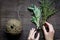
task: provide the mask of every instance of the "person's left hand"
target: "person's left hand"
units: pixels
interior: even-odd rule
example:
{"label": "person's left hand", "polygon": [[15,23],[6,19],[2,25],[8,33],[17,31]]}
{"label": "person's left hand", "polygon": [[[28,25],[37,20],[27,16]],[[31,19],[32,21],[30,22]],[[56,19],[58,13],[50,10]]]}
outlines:
{"label": "person's left hand", "polygon": [[28,38],[28,40],[39,40],[40,34],[39,32],[36,38],[34,37],[36,32],[35,29],[36,28],[32,28],[30,31]]}

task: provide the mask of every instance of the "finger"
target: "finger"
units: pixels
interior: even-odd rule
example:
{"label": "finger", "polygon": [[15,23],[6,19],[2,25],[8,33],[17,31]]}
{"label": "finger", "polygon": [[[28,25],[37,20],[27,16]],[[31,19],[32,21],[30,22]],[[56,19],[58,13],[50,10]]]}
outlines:
{"label": "finger", "polygon": [[54,29],[52,25],[53,24],[51,24],[47,22],[45,23],[48,25],[49,31],[53,31]]}
{"label": "finger", "polygon": [[35,28],[32,28],[32,32],[36,31],[35,30]]}
{"label": "finger", "polygon": [[45,26],[43,26],[44,35],[45,34],[47,34],[47,32],[45,28]]}
{"label": "finger", "polygon": [[36,39],[37,40],[39,40],[40,34],[39,32],[38,35]]}
{"label": "finger", "polygon": [[29,37],[29,38],[32,37],[33,33],[35,32],[35,28],[33,28],[30,30]]}
{"label": "finger", "polygon": [[32,32],[33,28],[30,30],[30,34]]}
{"label": "finger", "polygon": [[35,28],[30,29],[33,30],[35,30]]}
{"label": "finger", "polygon": [[33,33],[35,30],[35,28],[32,28],[30,31],[30,33]]}
{"label": "finger", "polygon": [[33,39],[34,38],[36,31],[34,31],[34,33],[32,35]]}
{"label": "finger", "polygon": [[35,29],[33,28],[30,30],[29,37],[32,36],[33,33]]}

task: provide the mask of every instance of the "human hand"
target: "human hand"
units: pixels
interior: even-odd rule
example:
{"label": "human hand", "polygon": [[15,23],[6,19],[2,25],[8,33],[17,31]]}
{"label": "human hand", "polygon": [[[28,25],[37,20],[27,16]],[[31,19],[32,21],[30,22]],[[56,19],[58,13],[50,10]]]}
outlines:
{"label": "human hand", "polygon": [[30,31],[29,35],[28,40],[39,40],[40,35],[39,32],[36,38],[34,37],[36,32],[35,29],[36,28],[32,28]]}
{"label": "human hand", "polygon": [[51,25],[51,24],[47,22],[45,23],[49,26],[46,27],[50,28],[49,29],[48,33],[45,27],[47,26],[44,26],[43,25],[43,29],[45,37],[46,40],[53,40],[54,35],[55,31],[54,30],[53,25]]}

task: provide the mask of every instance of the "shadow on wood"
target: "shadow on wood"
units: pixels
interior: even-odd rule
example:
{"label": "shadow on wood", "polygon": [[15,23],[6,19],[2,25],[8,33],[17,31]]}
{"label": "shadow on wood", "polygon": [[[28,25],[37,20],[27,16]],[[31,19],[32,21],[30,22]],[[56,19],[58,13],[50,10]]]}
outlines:
{"label": "shadow on wood", "polygon": [[5,33],[7,40],[18,40],[20,37],[22,33],[22,30],[21,33],[16,35],[13,35],[5,32]]}

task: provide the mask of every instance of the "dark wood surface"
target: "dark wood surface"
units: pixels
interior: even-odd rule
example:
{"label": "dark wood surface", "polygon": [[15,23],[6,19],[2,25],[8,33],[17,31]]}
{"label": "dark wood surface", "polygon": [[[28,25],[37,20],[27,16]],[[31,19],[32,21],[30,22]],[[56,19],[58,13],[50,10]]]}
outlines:
{"label": "dark wood surface", "polygon": [[[19,40],[27,40],[28,35],[29,31],[32,27],[36,27],[35,26],[32,22],[31,24],[30,18],[31,20],[31,12],[28,11],[27,8],[29,6],[32,4],[34,4],[38,6],[39,6],[38,0],[0,0],[0,40],[9,40],[6,36],[4,32],[5,30],[5,25],[7,21],[8,20],[12,18],[19,19],[18,14],[19,11],[20,18],[22,22],[23,31],[19,38]],[[48,23],[49,21],[52,25],[53,24],[55,31],[55,40],[60,40],[60,11],[59,11],[57,12],[56,13],[56,14],[52,16],[48,19]],[[55,1],[55,6],[57,10],[60,10],[60,1],[58,0]],[[12,40],[14,39],[9,39]]]}

